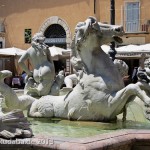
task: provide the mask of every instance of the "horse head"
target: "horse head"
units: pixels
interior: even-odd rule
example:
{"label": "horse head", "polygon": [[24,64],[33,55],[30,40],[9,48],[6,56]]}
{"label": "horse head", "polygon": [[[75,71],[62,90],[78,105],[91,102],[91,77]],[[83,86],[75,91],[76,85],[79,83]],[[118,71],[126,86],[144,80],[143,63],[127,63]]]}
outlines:
{"label": "horse head", "polygon": [[113,41],[117,42],[122,43],[122,39],[119,37],[123,35],[124,31],[122,26],[114,25],[105,24],[98,22],[94,17],[90,17],[84,22],[79,22],[76,27],[75,30],[74,45],[75,45],[77,50],[80,51],[81,51],[82,47],[91,47],[96,48],[94,47],[99,47],[104,44],[106,44]]}

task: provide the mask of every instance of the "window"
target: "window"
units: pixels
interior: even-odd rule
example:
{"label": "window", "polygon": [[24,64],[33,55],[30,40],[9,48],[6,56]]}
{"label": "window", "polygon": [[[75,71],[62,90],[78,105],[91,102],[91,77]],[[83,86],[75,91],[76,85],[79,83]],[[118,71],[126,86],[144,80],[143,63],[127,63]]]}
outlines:
{"label": "window", "polygon": [[139,12],[139,2],[127,2],[125,8],[125,24],[126,32],[138,32],[139,30],[139,15],[140,17]]}
{"label": "window", "polygon": [[31,43],[32,36],[32,32],[31,29],[25,29],[24,33],[25,43]]}

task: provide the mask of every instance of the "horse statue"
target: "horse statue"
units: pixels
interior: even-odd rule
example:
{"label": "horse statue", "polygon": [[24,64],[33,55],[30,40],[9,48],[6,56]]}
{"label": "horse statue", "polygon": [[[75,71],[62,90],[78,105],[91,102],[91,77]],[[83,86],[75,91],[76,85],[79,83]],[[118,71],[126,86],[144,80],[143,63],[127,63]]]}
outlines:
{"label": "horse statue", "polygon": [[114,41],[118,42],[122,42],[120,36],[124,34],[122,26],[103,24],[99,22],[93,17],[89,17],[85,22],[79,22],[75,29],[75,33],[74,38],[72,44],[72,57],[71,61],[75,64],[80,64],[80,71],[78,75],[79,82],[67,95],[59,96],[53,96],[49,95],[41,97],[39,100],[35,100],[31,105],[28,115],[31,117],[52,117],[67,118],[71,120],[76,120],[99,121],[110,121],[115,119],[118,114],[122,113],[124,109],[130,101],[133,101],[133,97],[138,96],[145,104],[150,105],[150,98],[145,91],[150,91],[149,86],[146,82],[141,81],[135,84],[130,84],[125,87],[121,76],[117,68],[107,54],[101,49],[101,45]]}

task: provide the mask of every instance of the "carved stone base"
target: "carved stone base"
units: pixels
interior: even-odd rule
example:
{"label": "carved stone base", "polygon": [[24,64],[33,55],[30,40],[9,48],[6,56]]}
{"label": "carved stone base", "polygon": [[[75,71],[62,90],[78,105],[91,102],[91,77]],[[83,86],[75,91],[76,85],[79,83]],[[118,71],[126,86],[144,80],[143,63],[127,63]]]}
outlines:
{"label": "carved stone base", "polygon": [[27,119],[24,115],[22,111],[20,110],[14,110],[10,112],[2,115],[1,117],[0,115],[0,137],[9,139],[12,138],[18,137],[25,138],[32,137],[32,131],[29,126],[30,126],[30,124]]}

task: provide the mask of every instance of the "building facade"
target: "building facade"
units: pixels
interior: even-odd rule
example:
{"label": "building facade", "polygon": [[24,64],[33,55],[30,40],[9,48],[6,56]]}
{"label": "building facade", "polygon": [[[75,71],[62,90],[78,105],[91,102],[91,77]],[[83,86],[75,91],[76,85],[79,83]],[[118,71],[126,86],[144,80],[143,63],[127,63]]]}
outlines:
{"label": "building facade", "polygon": [[[149,43],[150,43],[150,33],[149,35],[150,29],[150,10],[149,12],[150,1],[148,0],[115,0],[115,24],[121,24],[124,28],[125,34],[123,37],[123,41],[122,45],[129,45],[129,44],[138,45]],[[96,16],[101,22],[110,23],[110,1],[112,0],[96,0],[97,4],[97,9]],[[124,60],[129,66],[129,74],[131,75],[133,71],[134,67],[138,67],[139,65],[140,54],[138,57],[135,57],[134,53],[131,54],[134,54],[129,56],[129,54],[122,56],[119,57]],[[117,45],[120,46],[122,46],[121,45]]]}
{"label": "building facade", "polygon": [[[149,43],[150,41],[150,36],[149,34],[150,28],[149,29],[150,24],[150,16],[149,12],[150,1],[148,0],[115,0],[115,23],[123,25],[125,32],[124,41],[123,45],[132,44],[142,44]],[[99,8],[96,16],[98,17],[100,21],[109,23],[110,21],[110,0],[98,0],[99,3],[97,7],[99,6]]]}
{"label": "building facade", "polygon": [[[62,0],[64,1],[56,0],[1,0],[0,3],[0,48],[9,47],[17,47],[25,50],[30,47],[31,37],[37,32],[42,32],[46,37],[46,42],[49,46],[53,46],[53,45],[67,49],[70,48],[72,39],[74,34],[74,29],[77,23],[85,20],[88,16],[92,16],[96,17],[98,21],[105,23],[110,23],[110,0]],[[134,44],[141,44],[150,43],[150,36],[149,32],[150,20],[150,15],[149,11],[150,1],[148,0],[115,0],[115,24],[119,24],[123,25],[125,32],[123,39],[123,45]]]}

